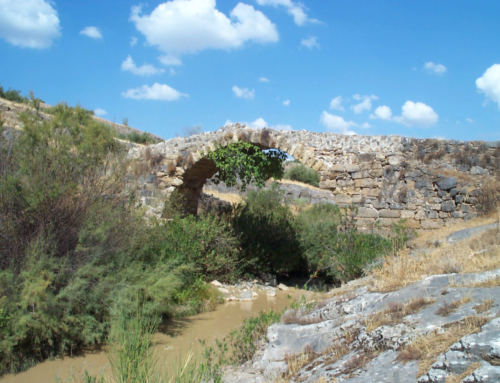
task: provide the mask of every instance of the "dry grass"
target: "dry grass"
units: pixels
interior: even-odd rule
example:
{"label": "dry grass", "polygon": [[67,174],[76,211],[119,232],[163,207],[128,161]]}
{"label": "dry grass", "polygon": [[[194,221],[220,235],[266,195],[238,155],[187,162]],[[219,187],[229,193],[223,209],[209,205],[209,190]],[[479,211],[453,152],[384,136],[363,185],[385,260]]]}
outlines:
{"label": "dry grass", "polygon": [[287,364],[288,368],[286,372],[282,376],[275,380],[275,383],[286,383],[290,382],[297,373],[305,366],[311,363],[315,359],[319,356],[310,346],[306,346],[302,352],[298,354],[292,355],[285,355],[285,360]]}
{"label": "dry grass", "polygon": [[486,322],[487,324],[488,319],[480,316],[472,316],[460,321],[450,324],[442,332],[435,331],[424,336],[417,338],[413,343],[406,345],[400,353],[398,359],[403,362],[419,360],[418,371],[418,377],[427,372],[432,364],[436,361],[437,356],[447,351],[451,345],[468,335],[473,333],[477,333]]}
{"label": "dry grass", "polygon": [[473,372],[481,367],[481,363],[477,362],[476,362],[469,365],[466,371],[459,375],[451,375],[446,378],[446,382],[444,383],[461,383],[465,377],[466,377],[472,374]]}
{"label": "dry grass", "polygon": [[460,283],[456,283],[454,280],[450,281],[450,287],[457,287],[478,288],[493,288],[500,287],[500,276],[495,276],[497,277],[487,279],[483,281],[476,282]]}
{"label": "dry grass", "polygon": [[205,188],[203,190],[204,193],[213,195],[214,197],[231,203],[232,204],[238,204],[243,202],[243,201],[242,197],[236,194],[230,193],[222,193],[215,190],[209,190]]}
{"label": "dry grass", "polygon": [[486,299],[488,300],[483,300],[482,302],[472,307],[478,314],[480,314],[489,310],[493,307],[493,303],[494,303],[493,299]]}
{"label": "dry grass", "polygon": [[432,275],[448,274],[453,272],[464,273],[473,273],[494,270],[500,268],[500,235],[495,231],[491,231],[480,237],[463,241],[452,245],[446,244],[426,254],[415,257],[409,256],[408,252],[402,252],[396,256],[387,256],[382,267],[371,270],[370,274],[373,278],[372,291],[393,291],[409,285]]}
{"label": "dry grass", "polygon": [[385,310],[382,310],[368,316],[366,320],[366,332],[368,333],[379,327],[386,325],[392,326],[401,323],[404,317],[415,313],[429,305],[435,303],[435,299],[424,298],[420,297],[404,303],[398,302],[391,302]]}
{"label": "dry grass", "polygon": [[[290,180],[286,179],[282,179],[277,182],[281,184],[286,184],[297,185],[306,188],[319,191],[323,191],[324,192],[325,190],[311,185],[297,181]],[[273,180],[274,179],[271,179],[271,183]]]}
{"label": "dry grass", "polygon": [[497,222],[500,220],[500,211],[493,210],[489,216],[479,217],[469,221],[464,221],[459,223],[452,226],[446,226],[439,229],[422,231],[418,233],[418,237],[412,241],[414,245],[418,248],[426,248],[431,247],[433,243],[437,240],[441,240],[445,238],[454,232],[464,229],[480,226]]}
{"label": "dry grass", "polygon": [[348,378],[352,378],[354,372],[362,368],[375,357],[377,356],[377,352],[369,352],[361,351],[349,359],[344,365],[344,369],[341,373],[348,375]]}
{"label": "dry grass", "polygon": [[446,302],[436,310],[435,314],[438,315],[445,317],[443,316],[448,316],[457,311],[460,307],[466,303],[470,302],[471,300],[470,296],[466,296],[466,297],[447,303]]}
{"label": "dry grass", "polygon": [[291,324],[306,325],[318,323],[323,322],[319,315],[315,317],[312,317],[302,314],[300,309],[296,309],[294,310],[288,310],[282,315],[281,322],[284,324]]}

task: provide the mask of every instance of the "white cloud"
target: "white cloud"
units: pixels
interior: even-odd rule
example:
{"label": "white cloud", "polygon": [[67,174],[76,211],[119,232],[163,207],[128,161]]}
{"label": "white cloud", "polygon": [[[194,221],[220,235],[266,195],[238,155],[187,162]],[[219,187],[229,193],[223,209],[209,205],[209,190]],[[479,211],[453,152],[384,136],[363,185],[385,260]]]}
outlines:
{"label": "white cloud", "polygon": [[58,15],[53,6],[53,2],[45,0],[0,0],[0,37],[4,39],[11,44],[16,46],[23,47],[41,49],[50,47],[54,39],[60,37],[60,28]]}
{"label": "white cloud", "polygon": [[360,96],[359,94],[355,94],[354,96],[353,94],[353,99],[358,101],[362,100],[360,103],[352,106],[351,107],[355,114],[360,114],[365,110],[370,110],[372,106],[372,100],[376,100],[379,98],[378,97],[374,95],[368,96],[369,95]]}
{"label": "white cloud", "polygon": [[169,70],[169,74],[172,76],[176,75],[177,73],[174,68],[170,68]]}
{"label": "white cloud", "polygon": [[290,105],[291,101],[288,99],[284,101],[283,101],[282,105],[283,103],[283,105],[288,107]]}
{"label": "white cloud", "polygon": [[131,72],[135,75],[142,76],[149,76],[159,74],[164,72],[164,69],[158,69],[151,65],[146,63],[139,67],[138,68],[129,54],[126,60],[122,63],[121,68],[122,70]]}
{"label": "white cloud", "polygon": [[98,108],[94,110],[94,114],[97,116],[103,116],[108,114],[104,109]]}
{"label": "white cloud", "polygon": [[343,106],[341,105],[342,101],[343,100],[341,96],[337,96],[337,97],[331,100],[330,105],[330,109],[334,109],[336,110],[343,111],[345,110]]}
{"label": "white cloud", "polygon": [[255,91],[253,90],[254,89],[250,90],[247,88],[239,88],[239,87],[235,85],[232,89],[235,95],[239,98],[250,99],[248,100],[254,99],[255,95]]}
{"label": "white cloud", "polygon": [[260,77],[259,80],[259,82],[269,82],[270,80],[268,78],[264,77]]}
{"label": "white cloud", "polygon": [[291,0],[257,0],[258,4],[263,6],[268,5],[276,7],[281,6],[285,7],[287,9],[287,13],[293,17],[296,25],[301,26],[307,23],[319,23],[319,20],[309,18],[305,11],[305,6],[299,2],[295,2]]}
{"label": "white cloud", "polygon": [[474,120],[470,118],[466,118],[466,121],[470,123],[474,123],[475,121]]}
{"label": "white cloud", "polygon": [[345,121],[341,116],[333,115],[325,111],[324,110],[320,118],[320,122],[329,130],[334,131],[345,134],[357,134],[354,132],[349,130],[349,128],[354,127],[358,125],[352,121]]}
{"label": "white cloud", "polygon": [[306,47],[309,49],[320,48],[320,44],[317,41],[317,37],[315,36],[311,36],[306,39],[302,39],[301,41],[301,45]]}
{"label": "white cloud", "polygon": [[94,26],[87,26],[89,27],[85,27],[82,31],[81,29],[80,34],[85,35],[91,38],[96,39],[102,39],[102,35],[99,29],[100,28],[98,28]]}
{"label": "white cloud", "polygon": [[419,102],[407,101],[402,107],[402,115],[394,117],[394,121],[402,124],[408,127],[429,127],[433,125],[438,121],[439,117],[437,113],[429,106],[423,103]]}
{"label": "white cloud", "polygon": [[447,70],[447,69],[444,65],[440,64],[436,64],[432,62],[428,62],[424,64],[424,70],[425,68],[428,72],[439,75],[443,75]]}
{"label": "white cloud", "polygon": [[500,108],[500,64],[494,64],[484,72],[484,74],[476,80],[476,84],[478,91],[484,93],[486,98],[490,99],[494,102],[498,103],[499,110]]}
{"label": "white cloud", "polygon": [[246,42],[267,43],[277,42],[279,38],[276,26],[261,12],[246,4],[238,3],[230,13],[230,17],[217,10],[215,0],[173,0],[158,5],[150,15],[143,15],[141,6],[133,6],[130,19],[145,37],[149,45],[156,46],[164,55],[159,59],[166,65],[180,65],[182,55],[195,53],[205,49],[228,49],[242,47]]}
{"label": "white cloud", "polygon": [[122,97],[127,98],[140,100],[141,99],[151,100],[172,101],[177,100],[182,97],[188,97],[188,95],[181,93],[167,85],[163,84],[155,83],[150,87],[144,84],[141,88],[130,89],[125,92],[121,93]]}
{"label": "white cloud", "polygon": [[366,122],[362,124],[361,127],[361,128],[366,129],[371,128],[371,125],[367,122]]}
{"label": "white cloud", "polygon": [[138,40],[136,37],[131,37],[130,44],[131,47],[135,46],[137,44]]}
{"label": "white cloud", "polygon": [[392,112],[390,108],[390,107],[384,105],[379,107],[375,109],[374,113],[370,115],[370,119],[378,119],[390,121],[392,118]]}

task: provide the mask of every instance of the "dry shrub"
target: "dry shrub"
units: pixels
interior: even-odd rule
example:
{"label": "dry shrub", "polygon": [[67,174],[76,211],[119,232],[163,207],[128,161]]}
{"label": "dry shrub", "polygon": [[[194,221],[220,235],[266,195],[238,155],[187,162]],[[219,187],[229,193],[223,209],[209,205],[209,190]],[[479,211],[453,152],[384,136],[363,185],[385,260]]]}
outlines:
{"label": "dry shrub", "polygon": [[260,143],[263,145],[269,146],[269,142],[272,135],[270,130],[266,128],[260,130]]}
{"label": "dry shrub", "polygon": [[131,163],[131,170],[132,174],[136,176],[140,176],[145,174],[149,174],[151,169],[148,162],[146,162],[142,160],[136,160]]}
{"label": "dry shrub", "polygon": [[489,310],[493,307],[493,303],[494,303],[493,299],[487,299],[489,300],[484,300],[480,303],[474,306],[473,305],[473,309],[477,312],[476,313],[480,314]]}
{"label": "dry shrub", "polygon": [[404,317],[415,313],[427,306],[434,303],[436,299],[431,299],[419,297],[411,300],[404,303],[400,302],[390,302],[385,310],[382,310],[368,316],[366,320],[366,332],[370,332],[381,326],[388,325],[392,326],[401,323]]}
{"label": "dry shrub", "polygon": [[437,330],[424,336],[417,338],[413,343],[406,345],[400,353],[398,359],[403,362],[407,362],[415,360],[419,360],[418,371],[418,376],[422,375],[428,371],[432,364],[436,361],[436,357],[448,350],[450,346],[458,341],[462,338],[468,335],[479,332],[482,326],[489,321],[488,319],[480,316],[471,316],[460,321],[451,323],[441,333]]}
{"label": "dry shrub", "polygon": [[[371,290],[376,291],[394,291],[423,279],[427,276],[445,274],[450,271],[465,273],[473,273],[492,270],[500,268],[500,247],[488,245],[488,243],[498,243],[498,237],[495,232],[491,231],[479,238],[471,239],[438,248],[428,253],[415,257],[411,256],[407,253],[401,253],[395,256],[387,256],[382,267],[370,270],[370,274],[373,278]],[[462,266],[451,269],[452,263]],[[478,248],[482,250],[476,252]]]}
{"label": "dry shrub", "polygon": [[303,314],[301,309],[295,309],[293,310],[287,310],[282,317],[281,320],[283,324],[291,324],[306,325],[318,323],[323,322],[319,315],[315,317],[308,316]]}
{"label": "dry shrub", "polygon": [[444,316],[448,316],[457,311],[460,307],[466,303],[470,302],[471,300],[470,296],[468,296],[461,299],[456,300],[449,303],[446,302],[435,311],[436,315]]}
{"label": "dry shrub", "polygon": [[362,368],[378,354],[375,352],[369,352],[361,351],[349,359],[344,365],[344,369],[342,373],[348,375],[349,378],[353,377],[352,374],[356,371]]}
{"label": "dry shrub", "polygon": [[184,161],[184,156],[182,154],[178,154],[175,161],[176,165],[179,166],[183,165]]}
{"label": "dry shrub", "polygon": [[224,137],[225,139],[229,141],[230,140],[233,138],[233,132],[229,132],[225,134]]}
{"label": "dry shrub", "polygon": [[243,131],[239,131],[237,135],[238,142],[239,141],[247,141],[248,137],[247,139],[247,133]]}
{"label": "dry shrub", "polygon": [[479,215],[487,215],[493,213],[497,211],[499,205],[500,191],[500,182],[490,182],[485,184],[481,190],[481,194],[477,198],[476,207]]}
{"label": "dry shrub", "polygon": [[164,160],[165,156],[163,153],[156,153],[151,155],[149,160],[149,164],[151,168],[154,168],[158,165]]}
{"label": "dry shrub", "polygon": [[172,161],[168,161],[167,166],[167,173],[171,175],[175,173],[176,171],[176,166],[174,162]]}
{"label": "dry shrub", "polygon": [[275,383],[286,383],[290,382],[299,371],[305,366],[312,362],[315,358],[319,356],[312,347],[306,346],[302,352],[298,354],[291,355],[285,354],[285,360],[288,367],[287,371],[283,375],[283,376],[275,380]]}
{"label": "dry shrub", "polygon": [[459,375],[451,375],[446,378],[446,382],[444,383],[460,383],[464,380],[463,379],[472,374],[473,372],[481,367],[481,363],[480,362],[476,362],[469,365],[466,371]]}

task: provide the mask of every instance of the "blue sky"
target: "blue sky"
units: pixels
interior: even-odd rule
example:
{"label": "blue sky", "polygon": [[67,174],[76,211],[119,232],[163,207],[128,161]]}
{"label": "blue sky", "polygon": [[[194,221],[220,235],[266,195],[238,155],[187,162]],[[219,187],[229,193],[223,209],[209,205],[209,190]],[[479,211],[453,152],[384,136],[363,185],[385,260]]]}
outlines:
{"label": "blue sky", "polygon": [[247,122],[250,126],[354,134],[394,134],[416,137],[438,137],[468,140],[500,140],[500,22],[500,1],[454,1],[313,0],[300,2],[293,0],[178,0],[162,1],[99,0],[0,0],[0,83],[5,88],[20,89],[24,95],[30,90],[51,105],[64,100],[71,105],[79,104],[110,120],[120,122],[127,117],[131,126],[171,139],[187,127],[201,125],[204,131],[216,130],[228,122]]}

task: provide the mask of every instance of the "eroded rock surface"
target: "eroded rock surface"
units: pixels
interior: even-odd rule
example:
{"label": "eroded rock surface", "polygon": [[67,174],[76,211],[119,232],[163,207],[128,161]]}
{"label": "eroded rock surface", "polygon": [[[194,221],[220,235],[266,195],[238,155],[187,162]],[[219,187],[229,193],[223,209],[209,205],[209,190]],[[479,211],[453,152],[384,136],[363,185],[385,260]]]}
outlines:
{"label": "eroded rock surface", "polygon": [[[397,291],[386,293],[368,291],[369,280],[363,281],[366,286],[353,288],[348,294],[331,298],[320,308],[305,312],[300,321],[306,325],[276,323],[268,328],[267,339],[252,360],[241,367],[228,370],[225,377],[225,382],[273,382],[288,371],[288,364],[294,356],[309,355],[308,362],[288,381],[293,382],[320,382],[341,381],[361,383],[392,382],[445,382],[448,377],[462,375],[473,365],[469,375],[461,378],[462,382],[500,382],[500,269],[495,271],[472,274],[452,274],[432,276]],[[418,360],[403,361],[400,356],[406,347],[422,337],[430,337],[447,332],[452,340],[444,352],[434,356],[428,368],[422,369]],[[400,308],[414,301],[423,302],[421,306],[412,309],[408,315],[400,314]],[[379,314],[385,312],[395,320],[373,324]],[[462,332],[454,332],[449,329],[463,328],[471,323],[475,323]],[[443,310],[457,302],[461,302],[455,310]],[[481,287],[486,281],[489,287]]]}

